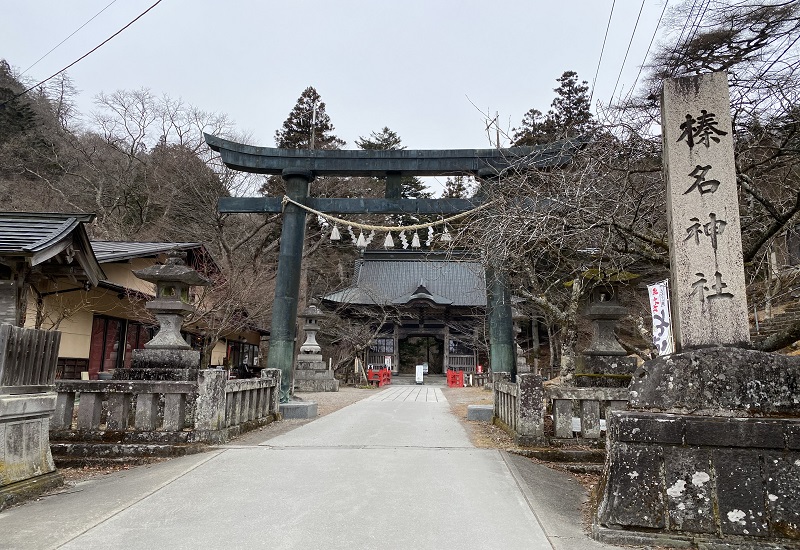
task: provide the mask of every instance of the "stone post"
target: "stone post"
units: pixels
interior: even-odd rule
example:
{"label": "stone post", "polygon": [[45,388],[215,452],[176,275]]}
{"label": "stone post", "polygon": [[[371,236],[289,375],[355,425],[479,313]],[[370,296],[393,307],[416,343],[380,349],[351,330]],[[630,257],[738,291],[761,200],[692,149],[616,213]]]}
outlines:
{"label": "stone post", "polygon": [[748,341],[748,325],[726,74],[718,73],[668,80],[664,84],[662,110],[670,228],[673,319],[680,351],[645,362],[632,376],[628,410],[612,412],[607,419],[607,460],[593,527],[593,537],[608,543],[713,548],[796,548],[800,537],[800,499],[796,498],[800,469],[800,358],[741,349]]}
{"label": "stone post", "polygon": [[194,427],[196,432],[216,432],[225,428],[225,372],[217,369],[204,369],[199,371],[198,380],[198,392],[194,412]]}
{"label": "stone post", "polygon": [[[267,363],[267,367],[281,370],[281,382],[280,399],[283,404],[289,401],[291,392],[298,302],[305,229],[306,211],[293,204],[286,204],[284,209],[275,292],[273,307],[270,340]],[[310,183],[313,179],[313,173],[300,169],[284,169],[283,174],[287,196],[299,202],[308,197]]]}
{"label": "stone post", "polygon": [[535,374],[520,374],[517,377],[518,395],[517,443],[521,445],[533,445],[542,444],[544,437],[544,399],[543,380],[542,376]]}
{"label": "stone post", "polygon": [[743,264],[738,199],[733,149],[733,137],[726,72],[719,72],[675,79],[665,80],[662,101],[663,154],[667,180],[667,208],[670,243],[671,282],[673,324],[678,350],[714,345],[746,345],[749,341],[749,325]]}

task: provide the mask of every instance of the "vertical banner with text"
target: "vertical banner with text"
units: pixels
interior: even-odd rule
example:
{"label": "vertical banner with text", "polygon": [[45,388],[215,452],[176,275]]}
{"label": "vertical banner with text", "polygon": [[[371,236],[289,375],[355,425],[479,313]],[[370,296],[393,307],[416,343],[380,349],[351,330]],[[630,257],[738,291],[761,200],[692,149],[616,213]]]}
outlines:
{"label": "vertical banner with text", "polygon": [[669,281],[665,280],[648,286],[648,291],[650,303],[653,329],[653,344],[658,351],[659,355],[668,355],[674,353],[674,344],[671,323],[671,319],[669,297]]}

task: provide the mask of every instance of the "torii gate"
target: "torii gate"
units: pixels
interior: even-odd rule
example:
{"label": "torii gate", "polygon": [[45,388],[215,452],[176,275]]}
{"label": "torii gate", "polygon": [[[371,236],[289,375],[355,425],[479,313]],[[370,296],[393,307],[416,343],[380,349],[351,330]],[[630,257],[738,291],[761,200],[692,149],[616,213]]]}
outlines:
{"label": "torii gate", "polygon": [[[481,204],[479,199],[400,199],[402,176],[445,176],[470,174],[484,180],[498,178],[507,171],[529,168],[544,169],[565,164],[570,158],[571,142],[555,143],[546,146],[480,150],[302,150],[259,147],[233,142],[204,133],[205,140],[212,150],[219,152],[226,166],[241,171],[282,176],[286,184],[286,195],[292,200],[326,214],[392,214],[451,215],[468,211]],[[306,211],[291,203],[283,204],[283,197],[221,198],[218,204],[219,213],[283,213],[283,219],[267,367],[281,369],[281,402],[288,402],[294,357],[296,322],[305,227]],[[487,272],[487,295],[490,335],[490,365],[493,372],[512,372],[515,365],[515,350],[510,295],[502,269],[489,268]],[[386,178],[385,199],[345,198],[315,198],[309,196],[310,184],[316,176],[365,176]]]}

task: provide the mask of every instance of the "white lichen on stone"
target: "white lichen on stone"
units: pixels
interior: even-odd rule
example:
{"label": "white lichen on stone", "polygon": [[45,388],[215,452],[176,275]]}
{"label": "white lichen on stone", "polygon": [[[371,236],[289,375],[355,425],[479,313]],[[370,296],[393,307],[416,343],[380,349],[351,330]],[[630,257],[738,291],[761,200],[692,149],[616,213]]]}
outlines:
{"label": "white lichen on stone", "polygon": [[729,521],[733,523],[739,523],[740,525],[744,525],[747,523],[743,520],[746,516],[746,513],[741,510],[735,509],[728,512],[727,515]]}
{"label": "white lichen on stone", "polygon": [[705,472],[700,471],[694,473],[691,481],[693,485],[697,487],[701,487],[710,480],[709,474]]}
{"label": "white lichen on stone", "polygon": [[685,489],[686,483],[684,480],[677,480],[673,486],[669,487],[666,491],[669,496],[675,498],[679,498],[683,493]]}

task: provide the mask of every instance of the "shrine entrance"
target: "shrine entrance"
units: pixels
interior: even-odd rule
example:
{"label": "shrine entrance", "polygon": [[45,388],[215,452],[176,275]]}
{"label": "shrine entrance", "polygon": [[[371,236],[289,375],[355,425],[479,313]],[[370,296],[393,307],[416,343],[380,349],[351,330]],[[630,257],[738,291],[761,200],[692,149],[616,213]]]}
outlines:
{"label": "shrine entrance", "polygon": [[399,341],[399,374],[414,374],[416,365],[419,364],[428,363],[428,374],[444,375],[444,341],[432,335],[422,335],[418,336],[410,336]]}
{"label": "shrine entrance", "polygon": [[[402,176],[436,176],[469,175],[479,178],[486,184],[500,185],[506,172],[518,173],[527,169],[548,169],[569,162],[575,145],[568,141],[543,146],[506,149],[421,151],[405,150],[294,150],[249,146],[206,134],[206,141],[211,149],[218,152],[225,165],[232,169],[263,174],[282,175],[287,193],[282,197],[248,198],[228,197],[219,199],[218,210],[222,213],[283,213],[283,219],[267,367],[281,370],[281,403],[289,400],[294,361],[300,278],[307,212],[336,223],[369,229],[371,228],[334,215],[381,214],[433,215],[450,220],[494,206],[478,197],[467,199],[401,199]],[[494,265],[489,257],[486,281],[490,334],[490,359],[492,372],[514,372],[515,348],[512,324],[510,295],[502,265]],[[310,197],[313,179],[318,176],[377,177],[386,179],[386,190],[384,199]],[[426,228],[440,222],[400,228],[387,228],[395,231]],[[386,227],[372,227],[373,230],[387,231]]]}

